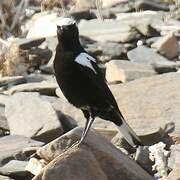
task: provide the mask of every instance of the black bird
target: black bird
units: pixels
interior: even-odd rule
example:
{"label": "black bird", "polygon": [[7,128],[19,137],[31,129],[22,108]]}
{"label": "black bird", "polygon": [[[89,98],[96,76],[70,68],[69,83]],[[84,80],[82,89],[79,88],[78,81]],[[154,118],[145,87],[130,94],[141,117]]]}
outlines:
{"label": "black bird", "polygon": [[86,123],[81,139],[79,143],[83,141],[87,134],[94,120],[97,116],[105,120],[111,121],[117,125],[120,131],[129,144],[133,146],[142,145],[141,141],[134,132],[125,121],[111,92],[107,85],[105,80],[103,74],[97,64],[96,59],[87,53],[80,43],[79,38],[79,32],[77,27],[76,22],[73,18],[61,18],[57,24],[57,30],[58,44],[56,49],[56,53],[54,63],[54,67],[56,79],[64,95],[71,104],[80,109],[81,109],[86,119]]}

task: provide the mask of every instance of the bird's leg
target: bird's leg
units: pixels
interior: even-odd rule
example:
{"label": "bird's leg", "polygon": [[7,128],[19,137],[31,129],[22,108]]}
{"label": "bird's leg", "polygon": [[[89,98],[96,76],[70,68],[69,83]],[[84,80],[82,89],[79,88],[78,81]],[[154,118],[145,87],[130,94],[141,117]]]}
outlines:
{"label": "bird's leg", "polygon": [[87,135],[88,132],[95,118],[94,118],[90,116],[86,123],[85,127],[82,134],[81,138],[79,142],[79,146],[81,144]]}
{"label": "bird's leg", "polygon": [[87,135],[88,132],[94,120],[94,118],[91,118],[89,115],[89,118],[87,118],[85,126],[83,130],[82,135],[80,140],[76,142],[71,145],[71,148],[77,146],[79,146],[84,140]]}

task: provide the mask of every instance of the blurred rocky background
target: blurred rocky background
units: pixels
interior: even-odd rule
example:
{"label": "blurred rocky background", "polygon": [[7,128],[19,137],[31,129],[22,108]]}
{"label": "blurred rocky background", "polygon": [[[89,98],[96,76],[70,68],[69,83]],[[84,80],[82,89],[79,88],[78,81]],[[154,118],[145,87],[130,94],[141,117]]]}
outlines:
{"label": "blurred rocky background", "polygon": [[[180,0],[174,0],[61,0],[0,0],[0,7],[0,180],[58,180],[140,180],[159,179],[164,180],[180,180]],[[83,46],[90,53],[98,57],[99,62],[104,65],[101,69],[106,72],[106,78],[109,85],[127,122],[141,138],[145,146],[134,149],[130,148],[118,132],[115,126],[111,123],[97,118],[90,133],[81,147],[70,146],[80,138],[85,121],[81,112],[66,101],[57,85],[53,72],[53,61],[57,43],[55,22],[59,17],[67,15],[74,16],[77,21]]]}

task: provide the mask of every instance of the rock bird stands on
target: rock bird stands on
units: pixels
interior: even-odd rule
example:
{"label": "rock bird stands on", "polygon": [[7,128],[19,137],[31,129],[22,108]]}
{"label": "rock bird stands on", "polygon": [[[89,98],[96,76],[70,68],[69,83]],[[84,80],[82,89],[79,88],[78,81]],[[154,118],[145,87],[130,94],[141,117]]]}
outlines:
{"label": "rock bird stands on", "polygon": [[86,123],[81,139],[79,143],[83,141],[87,134],[94,120],[97,116],[105,120],[111,121],[117,125],[120,131],[129,144],[133,146],[142,145],[141,141],[134,132],[125,121],[111,92],[107,85],[103,75],[101,71],[96,62],[96,59],[87,53],[80,43],[79,38],[79,33],[78,28],[74,19],[70,18],[63,18],[58,21],[57,26],[57,36],[59,42],[56,49],[56,54],[54,62],[55,75],[58,83],[64,95],[71,104],[80,109],[81,109],[86,119]]}

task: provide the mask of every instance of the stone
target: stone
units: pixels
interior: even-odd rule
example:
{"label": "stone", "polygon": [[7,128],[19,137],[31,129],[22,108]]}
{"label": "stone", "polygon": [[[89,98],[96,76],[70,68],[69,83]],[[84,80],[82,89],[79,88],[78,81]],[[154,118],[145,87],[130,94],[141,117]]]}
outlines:
{"label": "stone", "polygon": [[3,180],[12,180],[10,178],[6,176],[1,176],[0,174],[0,179]]}
{"label": "stone", "polygon": [[1,62],[1,67],[0,72],[2,76],[22,76],[26,75],[29,67],[28,60],[28,53],[25,51],[19,48],[19,46],[15,43],[11,43],[6,49],[3,53],[2,52],[0,56]]}
{"label": "stone", "polygon": [[[70,174],[75,177],[70,179],[80,179],[76,177],[76,173],[80,171],[77,170],[81,167],[83,172],[89,169],[90,175],[89,172],[87,178],[92,177],[97,174],[97,170],[102,172],[100,178],[104,174],[107,179],[115,180],[120,179],[137,179],[142,180],[147,179],[152,179],[152,177],[137,164],[131,159],[125,155],[114,146],[105,138],[99,134],[94,131],[90,131],[87,136],[83,144],[78,147],[76,146],[70,148],[73,143],[77,141],[81,137],[82,129],[80,128],[76,128],[71,131],[65,134],[59,138],[48,144],[37,151],[37,154],[43,159],[48,162],[51,161],[48,166],[45,167],[45,171],[43,172],[36,178],[33,180],[41,179],[42,175],[47,177],[44,179],[52,179],[49,177],[53,177],[53,174],[51,170],[53,166],[58,167],[58,171],[63,172],[57,174],[56,179],[59,175],[61,177],[62,175],[66,176],[61,169],[66,166],[70,170]],[[94,165],[86,166],[86,159],[88,163],[88,159]],[[85,174],[87,173],[81,173],[86,177]],[[74,171],[74,167],[78,168]],[[95,170],[91,168],[96,167]],[[52,180],[56,178],[54,176]],[[85,169],[82,167],[86,167]],[[69,148],[68,150],[65,149]]]}
{"label": "stone", "polygon": [[135,157],[135,161],[142,167],[150,174],[152,175],[154,174],[152,170],[152,168],[153,162],[150,160],[149,155],[150,154],[149,150],[147,146],[141,147],[143,146],[139,146],[136,151]]}
{"label": "stone", "polygon": [[94,12],[88,9],[83,9],[85,10],[77,10],[73,11],[70,13],[72,17],[73,17],[77,20],[75,21],[78,21],[82,19],[90,20],[91,19],[97,18]]}
{"label": "stone", "polygon": [[167,11],[170,9],[164,4],[153,1],[141,0],[137,0],[139,1],[135,2],[135,9],[138,11],[146,10],[161,11]]}
{"label": "stone", "polygon": [[9,161],[14,159],[19,160],[26,160],[27,158],[22,152],[24,148],[31,147],[39,147],[43,145],[45,143],[37,141],[36,141],[26,137],[17,135],[11,135],[9,136],[5,136],[0,138],[0,166],[2,166],[9,162]]}
{"label": "stone", "polygon": [[55,91],[58,86],[57,83],[52,82],[48,82],[44,81],[43,82],[39,82],[29,83],[18,85],[11,88],[7,91],[8,92],[6,93],[11,95],[18,92],[39,92],[40,94],[47,95],[55,95]]}
{"label": "stone", "polygon": [[[32,16],[31,20],[28,21],[23,28],[27,30],[28,30],[28,32],[26,38],[40,38],[47,37],[56,36],[56,29],[57,31],[56,24],[56,20],[59,18],[58,13],[51,13],[44,11],[45,12],[37,13]],[[43,32],[42,30],[43,28]]]}
{"label": "stone", "polygon": [[22,39],[17,39],[14,41],[20,48],[24,50],[28,50],[32,48],[33,47],[37,47],[38,46],[45,41],[45,38],[20,38]]}
{"label": "stone", "polygon": [[122,56],[126,53],[126,49],[124,45],[122,44],[110,42],[105,42],[107,43],[99,43],[98,46],[98,50],[99,48],[102,52],[102,54],[109,57],[109,59],[114,59],[118,58],[117,59],[121,57],[124,57]]}
{"label": "stone", "polygon": [[179,180],[180,179],[180,175],[179,171],[180,173],[180,168],[176,168],[172,170],[169,174],[167,178],[173,180]]}
{"label": "stone", "polygon": [[168,160],[168,167],[173,170],[175,169],[179,169],[180,170],[179,166],[180,168],[180,144],[178,143],[176,144],[171,146],[171,152],[170,156]]}
{"label": "stone", "polygon": [[10,96],[9,95],[1,94],[0,95],[0,106],[4,107]]}
{"label": "stone", "polygon": [[51,104],[51,103],[40,98],[40,94],[36,93],[20,92],[22,93],[17,93],[12,96],[6,104],[5,113],[10,129],[10,133],[13,135],[22,135],[27,137],[31,137],[38,140],[48,142],[54,139],[59,136],[63,134],[63,129],[60,120],[59,120],[57,115]]}
{"label": "stone", "polygon": [[[58,0],[41,0],[41,4],[40,4],[42,11],[52,11],[57,9],[58,8],[62,8],[61,5]],[[65,7],[71,4],[73,2],[70,0],[63,0],[61,1]]]}
{"label": "stone", "polygon": [[152,26],[150,23],[146,23],[138,22],[140,23],[135,23],[135,25],[133,27],[137,29],[141,34],[147,38],[148,37],[153,37],[156,36],[154,37],[160,36],[160,32],[153,27]]}
{"label": "stone", "polygon": [[46,41],[39,47],[43,48],[47,48],[51,50],[52,51],[52,55],[51,58],[47,64],[43,65],[40,66],[40,70],[43,72],[47,73],[52,74],[54,73],[54,69],[53,64],[55,56],[56,51],[56,47],[58,43],[58,40],[56,36],[51,36],[53,37],[46,37]]}
{"label": "stone", "polygon": [[145,77],[151,76],[156,74],[156,73],[152,66],[147,64],[148,65],[144,64],[136,63],[125,60],[111,60],[110,62],[106,63],[106,78],[109,83],[122,82],[132,81],[132,80],[140,78]]}
{"label": "stone", "polygon": [[40,179],[49,180],[54,180],[61,179],[72,180],[70,179],[77,180],[90,180],[94,179],[103,180],[108,180],[108,179],[99,165],[96,159],[92,153],[85,149],[77,149],[79,150],[75,150],[65,153],[64,152],[64,156],[59,157],[54,160],[55,161],[50,162],[47,167],[45,167],[43,172],[40,173],[40,174],[33,178],[33,180],[42,180]]}
{"label": "stone", "polygon": [[165,65],[157,64],[153,65],[154,68],[156,72],[160,74],[165,73],[173,72],[177,72],[178,68],[179,70],[180,64],[176,63],[177,64],[169,65]]}
{"label": "stone", "polygon": [[96,7],[96,1],[94,0],[76,0],[75,6],[76,10],[91,9],[97,8]]}
{"label": "stone", "polygon": [[9,133],[9,126],[7,120],[5,116],[5,108],[2,106],[0,106],[0,137],[5,135]]}
{"label": "stone", "polygon": [[155,48],[161,53],[168,58],[171,59],[177,56],[180,52],[180,45],[179,45],[176,37],[171,33],[161,38],[151,45],[152,48]]}
{"label": "stone", "polygon": [[164,57],[155,52],[153,49],[143,46],[140,46],[136,48],[135,49],[131,50],[127,53],[128,59],[129,57],[130,61],[139,63],[152,64],[170,65],[176,64],[173,62],[169,61]]}
{"label": "stone", "polygon": [[102,0],[102,3],[103,7],[107,7],[105,8],[110,7],[112,7],[122,3],[123,4],[125,4],[129,1],[125,0],[111,0],[113,1],[106,0]]}
{"label": "stone", "polygon": [[6,86],[4,87],[8,88],[15,85],[26,83],[26,80],[24,76],[3,76],[5,77],[1,77],[0,80],[0,86]]}
{"label": "stone", "polygon": [[90,38],[93,40],[102,42],[111,41],[116,42],[120,42],[124,43],[126,42],[130,42],[139,38],[140,38],[140,35],[136,30],[126,23],[122,23],[122,21],[118,20],[108,20],[102,21],[95,19],[87,21],[84,20],[81,20],[78,26],[79,26],[79,29],[80,35],[89,37]]}
{"label": "stone", "polygon": [[14,176],[14,177],[19,175],[19,179],[21,178],[28,179],[27,174],[28,174],[26,170],[25,171],[25,167],[26,167],[28,162],[26,161],[11,160],[11,161],[7,163],[7,164],[2,167],[0,167],[0,174],[6,175],[11,177]]}
{"label": "stone", "polygon": [[48,75],[46,75],[38,73],[32,73],[26,76],[25,77],[25,78],[28,84],[29,83],[39,82],[46,81],[48,78],[47,79]]}
{"label": "stone", "polygon": [[127,122],[137,134],[143,139],[143,136],[149,144],[153,144],[163,139],[163,134],[169,133],[162,130],[168,125],[171,124],[171,126],[169,134],[173,133],[180,134],[180,120],[179,122],[180,114],[179,109],[180,97],[179,90],[180,82],[179,73],[169,73],[160,75],[138,79],[127,83],[112,85],[110,87],[115,97],[119,107],[123,115]]}
{"label": "stone", "polygon": [[156,172],[154,175],[154,177],[159,178],[163,177],[167,177],[168,173],[167,159],[168,159],[170,152],[165,149],[166,146],[167,145],[162,142],[160,142],[158,143],[153,145],[149,147],[150,154],[149,155],[150,158],[153,162],[154,160],[154,165],[152,166],[152,170]]}
{"label": "stone", "polygon": [[154,28],[158,30],[159,30],[159,26],[164,25],[163,21],[164,15],[161,13],[155,11],[151,11],[150,10],[146,11],[136,12],[122,13],[118,13],[116,14],[118,22],[119,21],[121,21],[122,24],[123,22],[134,27],[139,27],[141,26],[145,27],[145,26],[149,25]]}
{"label": "stone", "polygon": [[154,43],[158,41],[161,37],[162,36],[157,36],[159,37],[151,37],[147,39],[146,38],[146,43],[149,48],[153,43]]}
{"label": "stone", "polygon": [[52,51],[49,49],[48,48],[44,49],[38,47],[34,48],[33,48],[28,51],[29,53],[29,57],[28,55],[30,67],[29,70],[30,68],[30,72],[34,72],[40,65],[44,65],[44,64],[48,63],[52,56]]}
{"label": "stone", "polygon": [[34,175],[36,175],[40,174],[42,170],[46,165],[43,160],[39,160],[35,158],[31,158],[28,163],[28,164],[25,169],[30,172]]}

